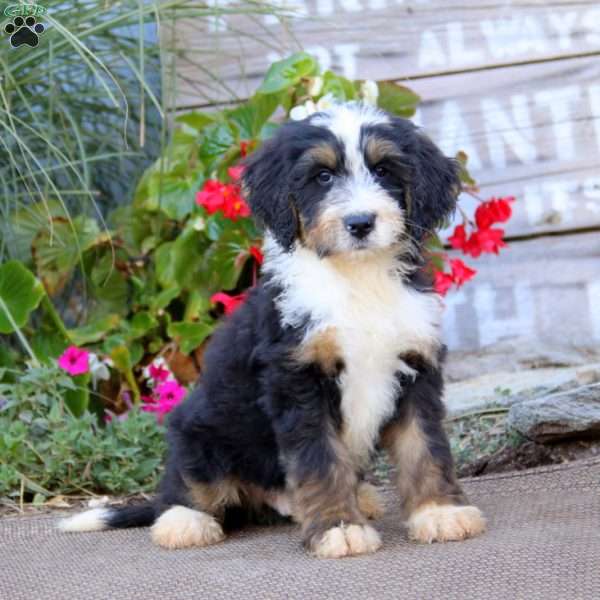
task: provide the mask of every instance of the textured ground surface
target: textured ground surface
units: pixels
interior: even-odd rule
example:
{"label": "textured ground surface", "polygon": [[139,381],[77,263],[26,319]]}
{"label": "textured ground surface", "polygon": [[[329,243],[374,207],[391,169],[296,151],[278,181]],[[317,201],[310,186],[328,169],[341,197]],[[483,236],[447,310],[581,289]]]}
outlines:
{"label": "textured ground surface", "polygon": [[600,599],[600,458],[566,465],[464,481],[471,499],[485,511],[490,529],[483,537],[464,542],[423,546],[407,542],[392,492],[386,492],[388,512],[377,524],[385,547],[374,556],[322,561],[307,556],[300,547],[297,529],[292,526],[249,530],[229,538],[225,543],[206,549],[167,551],[152,546],[146,529],[80,534],[62,534],[52,528],[57,517],[7,518],[0,521],[0,598],[14,600],[80,600],[185,600],[194,598],[279,599],[426,599],[515,598],[538,599]]}

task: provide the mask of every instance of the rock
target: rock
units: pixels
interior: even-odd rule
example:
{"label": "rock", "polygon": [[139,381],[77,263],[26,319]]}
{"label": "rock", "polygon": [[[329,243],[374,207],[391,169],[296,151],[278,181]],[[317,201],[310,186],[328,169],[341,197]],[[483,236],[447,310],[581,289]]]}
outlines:
{"label": "rock", "polygon": [[574,438],[591,437],[600,437],[600,384],[582,386],[563,392],[552,394],[535,399],[516,403],[511,406],[507,418],[507,426],[517,431],[526,437],[538,442],[551,442]]}
{"label": "rock", "polygon": [[518,373],[523,370],[548,369],[578,367],[582,368],[592,363],[600,363],[600,351],[599,347],[589,348],[577,347],[569,345],[560,346],[554,345],[546,347],[530,340],[515,340],[502,342],[474,351],[450,351],[445,370],[447,382],[453,382],[460,381],[498,372],[513,372]]}
{"label": "rock", "polygon": [[[582,371],[581,367],[524,369],[515,372],[505,371],[485,374],[463,381],[446,384],[445,399],[449,415],[455,415],[478,410],[485,407],[500,406],[508,407],[513,404],[527,401],[576,388],[594,379],[590,374],[600,370],[600,363],[586,365]],[[579,377],[580,373],[585,373],[586,377]]]}

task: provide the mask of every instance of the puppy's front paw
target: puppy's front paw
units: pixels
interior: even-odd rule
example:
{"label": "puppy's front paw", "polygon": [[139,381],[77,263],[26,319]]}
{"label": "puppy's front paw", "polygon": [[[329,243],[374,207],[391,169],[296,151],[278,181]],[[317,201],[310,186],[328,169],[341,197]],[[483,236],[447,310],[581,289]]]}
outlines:
{"label": "puppy's front paw", "polygon": [[339,526],[331,528],[314,541],[311,545],[312,552],[319,558],[341,558],[347,556],[375,553],[381,546],[381,540],[376,530],[368,525],[360,525],[354,524],[346,525],[342,524]]}
{"label": "puppy's front paw", "polygon": [[414,512],[407,521],[409,538],[418,542],[427,543],[463,540],[481,534],[485,529],[485,521],[479,509],[474,506],[441,505],[427,504]]}

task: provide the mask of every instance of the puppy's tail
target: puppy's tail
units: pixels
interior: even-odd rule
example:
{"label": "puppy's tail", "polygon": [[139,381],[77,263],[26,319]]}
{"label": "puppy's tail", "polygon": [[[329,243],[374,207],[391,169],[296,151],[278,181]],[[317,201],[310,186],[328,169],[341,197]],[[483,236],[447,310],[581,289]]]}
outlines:
{"label": "puppy's tail", "polygon": [[152,501],[137,505],[122,507],[111,507],[95,508],[60,520],[58,524],[59,529],[66,532],[74,532],[97,531],[108,529],[121,528],[144,527],[152,525],[156,517],[155,507]]}

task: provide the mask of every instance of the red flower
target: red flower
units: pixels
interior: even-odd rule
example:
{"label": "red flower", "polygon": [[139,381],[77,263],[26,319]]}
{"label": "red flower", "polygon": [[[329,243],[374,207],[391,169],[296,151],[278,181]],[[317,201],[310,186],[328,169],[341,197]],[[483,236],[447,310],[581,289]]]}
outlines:
{"label": "red flower", "polygon": [[505,230],[489,228],[491,229],[486,229],[475,232],[472,236],[476,236],[476,242],[481,253],[493,253],[498,254],[501,247],[506,247],[506,243],[503,241],[504,231]]}
{"label": "red flower", "polygon": [[209,215],[221,210],[225,217],[235,221],[239,217],[247,217],[251,214],[248,206],[241,196],[240,191],[240,186],[236,184],[224,184],[216,180],[208,180],[205,182],[201,191],[197,193],[196,203],[206,209]]}
{"label": "red flower", "polygon": [[467,266],[464,262],[459,259],[450,259],[450,264],[452,272],[451,276],[454,283],[459,287],[463,285],[466,282],[473,278],[477,271]]}
{"label": "red flower", "polygon": [[242,157],[246,157],[248,153],[248,151],[252,143],[251,141],[242,140],[241,142],[240,140],[240,152]]}
{"label": "red flower", "polygon": [[236,166],[232,166],[227,169],[227,172],[230,178],[235,182],[239,182],[244,171],[245,167],[242,165],[238,165]]}
{"label": "red flower", "polygon": [[255,260],[258,264],[262,264],[264,260],[264,256],[262,252],[259,248],[255,246],[251,246],[249,249],[249,253]]}
{"label": "red flower", "polygon": [[223,208],[223,193],[226,187],[225,185],[217,180],[210,179],[205,182],[201,191],[197,193],[196,200],[197,204],[204,207],[207,210],[208,214],[212,214]]}
{"label": "red flower", "polygon": [[234,196],[228,194],[223,207],[223,213],[225,217],[235,221],[239,217],[248,217],[251,213],[249,207],[237,191]]}
{"label": "red flower", "polygon": [[434,274],[434,288],[436,292],[443,296],[447,293],[454,283],[452,275],[441,271],[436,271]]}
{"label": "red flower", "polygon": [[515,201],[515,197],[507,197],[498,199],[494,198],[481,204],[477,208],[475,214],[475,218],[477,225],[480,229],[487,229],[496,223],[508,221],[512,214],[512,210],[510,203]]}
{"label": "red flower", "polygon": [[452,236],[448,237],[448,241],[453,249],[463,249],[467,239],[464,223],[463,225],[456,226]]}
{"label": "red flower", "polygon": [[210,299],[211,303],[219,303],[223,305],[225,314],[228,315],[233,313],[246,299],[247,293],[242,293],[238,295],[232,296],[223,292],[218,292],[220,293],[213,294]]}

